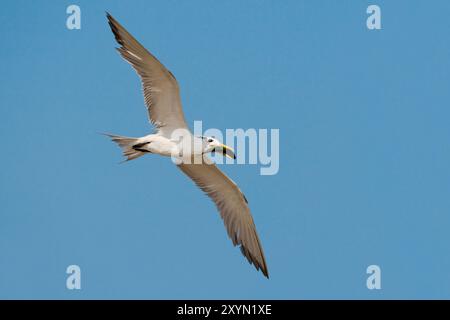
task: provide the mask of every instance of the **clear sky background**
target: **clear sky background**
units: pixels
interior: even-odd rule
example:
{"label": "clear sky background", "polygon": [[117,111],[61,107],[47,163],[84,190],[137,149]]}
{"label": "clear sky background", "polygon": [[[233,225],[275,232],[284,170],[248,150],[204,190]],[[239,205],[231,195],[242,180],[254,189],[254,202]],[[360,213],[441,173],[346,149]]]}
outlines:
{"label": "clear sky background", "polygon": [[[450,298],[450,37],[450,1],[75,1],[3,1],[1,6],[0,95],[0,298],[180,298],[184,299],[243,298],[294,299],[313,298]],[[261,176],[257,165],[221,165],[222,169],[241,186],[248,199],[265,251],[271,277],[269,281],[247,263],[228,238],[215,207],[167,158],[149,156],[121,165],[120,149],[97,132],[110,132],[137,137],[150,132],[138,77],[114,50],[115,43],[103,12],[109,11],[175,74],[181,86],[182,101],[189,124],[202,119],[204,128],[280,128],[280,172],[275,176]],[[366,28],[367,5],[378,4],[382,11],[382,30],[372,32]],[[82,7],[82,30],[66,29],[66,7],[72,3]],[[82,269],[82,290],[66,290],[66,268],[75,263]],[[366,268],[375,263],[382,269],[382,290],[366,289]]]}

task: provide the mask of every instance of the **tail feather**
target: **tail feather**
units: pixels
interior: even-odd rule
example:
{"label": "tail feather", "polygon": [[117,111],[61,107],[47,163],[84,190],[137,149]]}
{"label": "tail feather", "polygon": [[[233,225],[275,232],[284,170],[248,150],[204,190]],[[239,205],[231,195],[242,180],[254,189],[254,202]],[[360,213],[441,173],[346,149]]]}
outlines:
{"label": "tail feather", "polygon": [[128,159],[125,159],[125,161],[129,161],[137,158],[145,154],[145,153],[140,151],[133,148],[133,146],[137,144],[139,140],[139,138],[128,137],[115,135],[111,134],[107,134],[105,133],[106,136],[110,137],[112,141],[116,142],[122,149],[123,155]]}

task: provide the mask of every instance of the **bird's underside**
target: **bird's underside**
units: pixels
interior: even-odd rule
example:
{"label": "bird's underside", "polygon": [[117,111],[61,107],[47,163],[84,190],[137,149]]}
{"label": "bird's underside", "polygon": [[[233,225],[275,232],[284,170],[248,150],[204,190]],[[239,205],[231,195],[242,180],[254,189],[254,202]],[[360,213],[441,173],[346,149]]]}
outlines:
{"label": "bird's underside", "polygon": [[[147,107],[150,121],[156,128],[155,134],[140,138],[132,138],[115,135],[108,135],[122,148],[127,160],[133,160],[147,153],[155,153],[168,156],[154,146],[150,139],[160,139],[157,141],[171,141],[171,136],[175,129],[189,130],[185,120],[181,104],[178,84],[173,74],[169,71],[109,14],[107,14],[108,21],[116,40],[120,46],[117,50],[120,54],[135,70],[141,79],[145,103]],[[268,278],[268,270],[261,243],[259,239],[253,219],[248,206],[247,200],[236,184],[223,173],[216,165],[203,162],[199,164],[182,163],[176,166],[185,174],[204,192],[213,200],[224,222],[228,234],[235,246],[240,246],[241,252],[248,260],[252,264]],[[219,144],[213,139],[205,139],[206,152],[216,151],[222,149],[223,154],[229,156],[224,150],[228,147]]]}

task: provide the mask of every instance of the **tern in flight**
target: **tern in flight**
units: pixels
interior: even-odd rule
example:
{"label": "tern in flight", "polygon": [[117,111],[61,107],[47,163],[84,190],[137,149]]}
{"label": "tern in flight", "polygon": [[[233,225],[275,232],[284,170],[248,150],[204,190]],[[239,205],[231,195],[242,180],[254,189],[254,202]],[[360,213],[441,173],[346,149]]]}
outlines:
{"label": "tern in flight", "polygon": [[[188,151],[190,157],[215,152],[231,158],[236,158],[232,149],[221,143],[213,137],[195,136],[191,134],[186,123],[181,104],[178,84],[172,73],[168,70],[149,52],[120,24],[107,12],[107,18],[111,29],[119,45],[117,49],[120,54],[135,70],[141,79],[145,103],[148,111],[149,119],[156,129],[155,133],[139,138],[133,138],[109,134],[107,135],[122,148],[126,161],[135,159],[146,154],[158,154],[164,156],[171,156],[177,154],[185,156]],[[186,175],[203,191],[213,200],[223,220],[228,234],[232,241],[234,246],[240,246],[241,252],[256,269],[261,271],[268,278],[268,270],[263,251],[252,216],[249,209],[247,200],[236,184],[212,163],[204,161],[200,163],[188,161],[182,161],[176,165]],[[192,142],[200,144],[200,148],[185,148],[186,144],[172,138],[174,131],[180,129],[185,130]]]}

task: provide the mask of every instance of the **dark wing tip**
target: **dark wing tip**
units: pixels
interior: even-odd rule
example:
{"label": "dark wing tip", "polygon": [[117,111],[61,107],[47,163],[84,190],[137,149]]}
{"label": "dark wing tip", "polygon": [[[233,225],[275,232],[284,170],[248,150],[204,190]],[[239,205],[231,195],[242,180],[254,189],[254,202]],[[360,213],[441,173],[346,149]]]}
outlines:
{"label": "dark wing tip", "polygon": [[253,264],[257,271],[261,271],[266,278],[269,279],[269,275],[268,270],[265,259],[262,255],[262,261],[260,261],[251,254],[249,250],[243,245],[241,244],[240,248],[241,252],[247,259],[250,264]]}
{"label": "dark wing tip", "polygon": [[116,22],[115,18],[107,11],[105,11],[106,16],[109,22]]}
{"label": "dark wing tip", "polygon": [[116,23],[116,20],[114,18],[109,12],[105,11],[106,16],[109,24],[110,26],[115,23]]}
{"label": "dark wing tip", "polygon": [[113,33],[116,40],[119,44],[123,46],[124,45],[123,42],[122,38],[120,34],[120,29],[121,27],[119,23],[115,20],[113,16],[112,16],[107,12],[106,11],[106,16],[108,20],[108,23]]}

